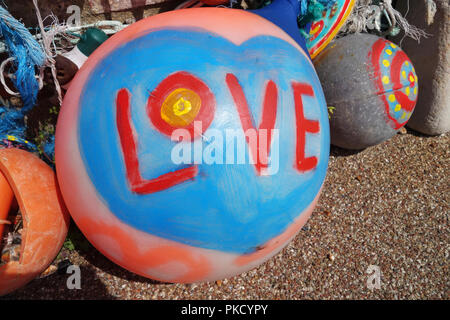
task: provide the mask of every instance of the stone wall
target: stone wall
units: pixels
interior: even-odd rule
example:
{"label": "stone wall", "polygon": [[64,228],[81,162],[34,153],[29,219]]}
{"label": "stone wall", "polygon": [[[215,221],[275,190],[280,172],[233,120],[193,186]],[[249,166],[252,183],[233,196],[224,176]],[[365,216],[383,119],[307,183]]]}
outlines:
{"label": "stone wall", "polygon": [[[177,6],[183,0],[121,0],[122,6],[115,5],[111,6],[111,2],[119,2],[116,0],[39,0],[38,2],[42,17],[44,18],[52,13],[58,17],[59,21],[66,21],[72,14],[68,8],[74,5],[79,7],[81,12],[81,24],[87,24],[102,20],[117,20],[122,22],[129,23],[160,12],[171,10]],[[32,0],[3,0],[9,12],[16,18],[22,21],[28,27],[38,27],[35,10]],[[127,8],[131,8],[118,11],[115,9],[122,8]],[[104,7],[102,11],[100,8],[100,4]],[[153,4],[148,5],[151,1]]]}
{"label": "stone wall", "polygon": [[410,0],[409,12],[407,6],[407,1],[398,1],[397,9],[404,15],[408,12],[406,16],[408,22],[426,31],[430,36],[425,39],[421,39],[420,43],[410,38],[403,38],[401,33],[394,41],[401,45],[412,61],[416,69],[419,80],[419,98],[414,112],[408,123],[409,127],[422,133],[433,135],[441,134],[450,131],[450,4],[448,0],[419,0],[412,2]]}

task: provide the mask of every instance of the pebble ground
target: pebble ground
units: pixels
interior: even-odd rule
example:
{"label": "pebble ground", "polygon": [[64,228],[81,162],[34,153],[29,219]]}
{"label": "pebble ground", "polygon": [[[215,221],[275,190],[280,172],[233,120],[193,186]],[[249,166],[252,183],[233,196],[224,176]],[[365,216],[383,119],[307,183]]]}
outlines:
{"label": "pebble ground", "polygon": [[[332,147],[328,174],[322,195],[312,217],[292,242],[277,255],[259,267],[241,275],[215,282],[191,284],[163,284],[132,274],[111,262],[92,247],[62,250],[59,259],[66,258],[81,268],[81,290],[68,290],[66,284],[68,274],[54,274],[42,279],[35,279],[25,287],[0,299],[446,299],[450,299],[449,272],[450,133],[434,137],[428,137],[409,130],[403,134],[398,134],[390,140],[360,152],[352,152]],[[372,264],[381,271],[380,288],[368,288],[368,269]]]}

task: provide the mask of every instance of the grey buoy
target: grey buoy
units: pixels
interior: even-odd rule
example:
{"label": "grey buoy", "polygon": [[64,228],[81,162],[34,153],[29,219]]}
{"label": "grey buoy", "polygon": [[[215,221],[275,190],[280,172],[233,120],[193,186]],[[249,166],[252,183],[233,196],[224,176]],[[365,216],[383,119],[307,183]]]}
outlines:
{"label": "grey buoy", "polygon": [[313,61],[322,84],[328,107],[333,107],[330,117],[330,131],[332,144],[343,148],[357,150],[378,144],[390,138],[402,127],[407,123],[414,109],[418,94],[418,82],[414,67],[405,53],[395,44],[383,38],[368,34],[354,34],[336,40],[318,55]]}

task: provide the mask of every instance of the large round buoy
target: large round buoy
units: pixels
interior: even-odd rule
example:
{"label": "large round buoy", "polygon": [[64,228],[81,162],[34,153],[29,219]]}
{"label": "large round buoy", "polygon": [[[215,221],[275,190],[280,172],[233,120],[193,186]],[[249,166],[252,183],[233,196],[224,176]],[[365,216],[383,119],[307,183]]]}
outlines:
{"label": "large round buoy", "polygon": [[402,127],[406,124],[414,109],[418,94],[418,80],[413,65],[407,56],[398,46],[383,38],[367,34],[355,34],[338,39],[323,51],[314,61],[315,66],[323,87],[328,106],[332,111],[330,118],[331,143],[342,148],[358,150],[380,143],[390,138]]}
{"label": "large round buoy", "polygon": [[90,242],[114,262],[135,273],[158,280],[172,282],[192,282],[214,280],[238,274],[259,265],[284,247],[296,234],[309,217],[319,196],[326,174],[329,152],[329,131],[326,106],[320,83],[311,62],[299,45],[280,29],[263,18],[245,11],[220,8],[192,8],[159,14],[137,22],[111,37],[92,54],[77,74],[65,97],[57,125],[56,138],[56,167],[64,199],[74,220]]}

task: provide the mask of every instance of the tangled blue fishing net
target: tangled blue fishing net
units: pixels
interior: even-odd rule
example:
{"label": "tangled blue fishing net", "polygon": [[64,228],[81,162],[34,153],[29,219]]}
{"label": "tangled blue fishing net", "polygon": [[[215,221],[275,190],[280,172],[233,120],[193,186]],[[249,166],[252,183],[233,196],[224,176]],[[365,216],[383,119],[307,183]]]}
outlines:
{"label": "tangled blue fishing net", "polygon": [[33,144],[25,139],[25,116],[33,107],[36,103],[39,85],[35,75],[38,68],[44,65],[46,59],[45,54],[39,44],[33,37],[26,27],[12,16],[5,8],[0,6],[0,38],[4,43],[9,55],[13,58],[11,71],[14,75],[11,80],[19,93],[23,104],[21,108],[4,105],[0,105],[0,141],[8,141],[8,143],[16,143],[21,144],[26,148],[32,150],[36,148]]}

